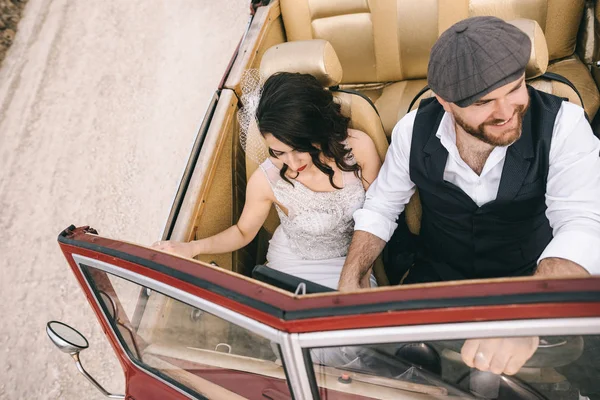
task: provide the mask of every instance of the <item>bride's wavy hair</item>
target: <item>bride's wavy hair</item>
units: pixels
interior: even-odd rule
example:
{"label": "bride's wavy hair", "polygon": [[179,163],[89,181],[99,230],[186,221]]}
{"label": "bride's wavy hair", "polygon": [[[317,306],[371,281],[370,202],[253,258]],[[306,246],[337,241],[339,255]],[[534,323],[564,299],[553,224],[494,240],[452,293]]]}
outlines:
{"label": "bride's wavy hair", "polygon": [[[332,159],[341,171],[352,172],[360,178],[360,168],[358,164],[347,162],[351,157],[351,148],[346,148],[343,143],[348,137],[349,118],[342,115],[340,104],[336,103],[331,92],[323,87],[316,78],[308,74],[280,72],[273,75],[266,80],[262,88],[262,92],[256,112],[256,116],[258,127],[262,135],[271,134],[278,140],[299,152],[309,153],[315,166],[329,177],[329,181],[334,188],[341,189],[333,181],[334,171],[331,167],[322,162],[320,156],[321,152],[327,159]],[[286,175],[288,167],[285,163],[280,172],[282,179],[293,185]],[[270,148],[269,154],[276,158]]]}

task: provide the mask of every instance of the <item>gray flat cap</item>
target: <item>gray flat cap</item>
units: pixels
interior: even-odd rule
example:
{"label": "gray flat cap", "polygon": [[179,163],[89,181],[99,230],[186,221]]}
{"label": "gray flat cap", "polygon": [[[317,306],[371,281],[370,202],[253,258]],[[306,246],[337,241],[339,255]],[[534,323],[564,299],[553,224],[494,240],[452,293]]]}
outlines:
{"label": "gray flat cap", "polygon": [[465,19],[452,26],[439,37],[432,49],[428,66],[428,83],[431,89],[444,100],[454,103],[465,108],[492,91],[521,77],[524,72],[531,54],[531,42],[528,36],[518,28],[496,17],[484,16]]}

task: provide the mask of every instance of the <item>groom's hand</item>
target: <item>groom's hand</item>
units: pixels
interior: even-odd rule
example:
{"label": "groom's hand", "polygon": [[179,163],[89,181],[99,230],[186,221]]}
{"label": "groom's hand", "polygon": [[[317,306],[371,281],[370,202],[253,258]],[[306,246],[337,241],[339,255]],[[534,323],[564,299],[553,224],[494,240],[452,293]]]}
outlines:
{"label": "groom's hand", "polygon": [[341,278],[338,285],[338,290],[341,292],[348,292],[355,291],[361,288],[359,283],[358,280],[348,279],[341,280],[343,279]]}
{"label": "groom's hand", "polygon": [[482,371],[489,371],[495,374],[515,375],[528,360],[529,360],[536,350],[539,344],[539,337],[516,337],[514,338],[469,339],[465,342],[461,351],[461,356],[463,360],[469,367],[476,368]]}

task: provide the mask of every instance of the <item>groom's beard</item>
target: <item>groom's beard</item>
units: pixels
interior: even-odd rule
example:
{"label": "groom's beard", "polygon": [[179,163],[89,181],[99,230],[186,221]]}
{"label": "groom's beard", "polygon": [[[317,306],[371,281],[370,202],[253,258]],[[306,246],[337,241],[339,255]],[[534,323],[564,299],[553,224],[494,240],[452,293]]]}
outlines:
{"label": "groom's beard", "polygon": [[492,146],[507,146],[517,141],[521,137],[523,119],[529,107],[529,100],[528,103],[524,105],[517,106],[512,118],[516,118],[516,126],[513,128],[509,128],[499,134],[493,134],[485,129],[487,126],[497,124],[503,122],[502,120],[494,119],[481,123],[479,126],[475,127],[467,123],[459,116],[455,114],[454,117],[456,124],[460,126],[466,133]]}

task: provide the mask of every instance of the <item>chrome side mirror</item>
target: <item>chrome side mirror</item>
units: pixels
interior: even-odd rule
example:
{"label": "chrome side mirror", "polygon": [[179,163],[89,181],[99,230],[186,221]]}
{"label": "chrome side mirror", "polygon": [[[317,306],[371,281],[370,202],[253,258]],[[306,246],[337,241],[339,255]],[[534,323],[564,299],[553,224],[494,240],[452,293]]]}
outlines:
{"label": "chrome side mirror", "polygon": [[76,330],[67,325],[57,321],[48,322],[46,330],[49,337],[54,344],[63,352],[71,354],[79,353],[79,352],[88,348],[89,344],[86,338]]}
{"label": "chrome side mirror", "polygon": [[73,328],[59,321],[51,321],[47,323],[46,331],[51,341],[63,352],[70,354],[74,360],[78,370],[106,397],[116,399],[125,399],[125,395],[112,394],[107,391],[91,376],[87,372],[83,367],[79,358],[79,352],[88,348],[89,344],[86,338],[79,332]]}

